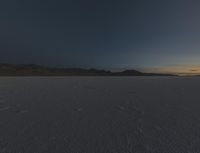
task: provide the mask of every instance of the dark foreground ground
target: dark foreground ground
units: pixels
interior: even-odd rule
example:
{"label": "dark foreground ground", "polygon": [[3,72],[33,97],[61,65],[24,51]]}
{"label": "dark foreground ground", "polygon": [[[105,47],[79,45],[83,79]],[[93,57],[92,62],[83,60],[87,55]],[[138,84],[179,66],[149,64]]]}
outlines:
{"label": "dark foreground ground", "polygon": [[0,77],[0,153],[200,153],[200,78],[156,77],[73,77]]}

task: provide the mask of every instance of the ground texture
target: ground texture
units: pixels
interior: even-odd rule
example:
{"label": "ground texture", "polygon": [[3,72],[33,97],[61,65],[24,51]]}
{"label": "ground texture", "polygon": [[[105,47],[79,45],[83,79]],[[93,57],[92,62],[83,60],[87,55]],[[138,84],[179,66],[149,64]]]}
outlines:
{"label": "ground texture", "polygon": [[200,78],[157,77],[0,77],[0,153],[200,153]]}

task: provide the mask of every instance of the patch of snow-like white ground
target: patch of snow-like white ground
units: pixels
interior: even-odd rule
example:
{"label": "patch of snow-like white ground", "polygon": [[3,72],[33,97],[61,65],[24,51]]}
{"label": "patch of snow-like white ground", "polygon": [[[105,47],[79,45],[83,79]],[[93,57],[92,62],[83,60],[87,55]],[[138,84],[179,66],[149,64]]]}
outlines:
{"label": "patch of snow-like white ground", "polygon": [[200,78],[184,77],[0,77],[0,153],[200,153]]}

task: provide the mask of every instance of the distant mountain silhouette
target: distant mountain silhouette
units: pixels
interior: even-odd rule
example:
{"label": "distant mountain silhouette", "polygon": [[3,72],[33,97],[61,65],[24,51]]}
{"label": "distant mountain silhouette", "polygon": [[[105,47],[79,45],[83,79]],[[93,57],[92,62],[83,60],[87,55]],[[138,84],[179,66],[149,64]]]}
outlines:
{"label": "distant mountain silhouette", "polygon": [[120,72],[114,72],[103,70],[92,69],[72,68],[51,68],[39,65],[31,64],[0,64],[0,76],[173,76],[175,75],[167,74],[149,73],[145,73],[134,70],[127,70]]}

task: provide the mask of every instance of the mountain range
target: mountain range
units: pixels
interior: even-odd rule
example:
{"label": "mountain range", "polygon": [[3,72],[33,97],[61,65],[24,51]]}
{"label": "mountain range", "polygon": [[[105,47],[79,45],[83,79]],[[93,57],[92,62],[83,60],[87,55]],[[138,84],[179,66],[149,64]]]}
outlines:
{"label": "mountain range", "polygon": [[73,68],[53,68],[39,65],[31,64],[0,64],[0,76],[175,76],[171,74],[147,73],[146,73],[135,70],[126,70],[119,72],[115,72],[104,70],[93,69]]}

